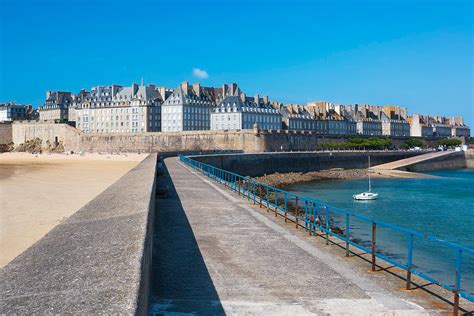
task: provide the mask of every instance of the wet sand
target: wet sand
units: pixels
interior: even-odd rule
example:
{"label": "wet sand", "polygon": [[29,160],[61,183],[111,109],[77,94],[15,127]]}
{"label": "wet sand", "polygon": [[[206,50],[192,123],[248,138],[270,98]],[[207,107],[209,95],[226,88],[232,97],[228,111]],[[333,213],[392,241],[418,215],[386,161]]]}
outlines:
{"label": "wet sand", "polygon": [[111,155],[92,154],[83,156],[77,155],[36,155],[21,153],[0,154],[0,269],[22,252],[42,237],[55,226],[67,218],[121,177],[147,156],[146,154]]}

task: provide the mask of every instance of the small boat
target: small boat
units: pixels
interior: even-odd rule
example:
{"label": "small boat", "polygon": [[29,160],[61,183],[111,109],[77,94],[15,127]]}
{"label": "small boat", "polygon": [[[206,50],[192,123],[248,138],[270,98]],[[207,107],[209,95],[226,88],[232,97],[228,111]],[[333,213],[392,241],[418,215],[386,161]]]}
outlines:
{"label": "small boat", "polygon": [[368,167],[369,187],[369,188],[368,192],[363,192],[358,194],[354,194],[353,197],[354,200],[373,200],[377,199],[378,195],[379,194],[371,192],[371,186],[370,167],[370,155],[368,158],[369,169]]}

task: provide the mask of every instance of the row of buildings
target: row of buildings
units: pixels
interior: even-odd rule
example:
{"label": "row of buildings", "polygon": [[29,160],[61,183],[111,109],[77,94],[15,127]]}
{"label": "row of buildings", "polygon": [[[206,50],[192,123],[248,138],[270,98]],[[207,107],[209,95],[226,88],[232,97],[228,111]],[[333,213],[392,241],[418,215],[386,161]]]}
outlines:
{"label": "row of buildings", "polygon": [[35,120],[39,118],[39,110],[33,109],[32,105],[17,104],[16,102],[6,102],[4,103],[0,103],[0,122],[9,122],[17,120]]}
{"label": "row of buildings", "polygon": [[470,136],[470,130],[461,117],[444,117],[424,115],[416,115],[408,116],[407,108],[396,106],[380,106],[364,104],[344,105],[323,101],[310,102],[306,104],[285,104],[271,100],[266,96],[247,96],[235,82],[230,85],[224,84],[220,87],[204,87],[197,83],[191,84],[184,82],[174,89],[152,85],[145,85],[142,80],[141,85],[133,84],[128,87],[116,85],[94,87],[89,91],[84,89],[77,93],[57,91],[47,91],[45,103],[35,111],[30,107],[10,103],[0,104],[0,120],[14,120],[35,119],[38,114],[40,120],[53,120],[57,122],[69,122],[85,133],[175,132],[205,130],[239,130],[257,128],[264,130],[281,130],[308,131],[323,135],[361,135],[368,136],[431,137]]}

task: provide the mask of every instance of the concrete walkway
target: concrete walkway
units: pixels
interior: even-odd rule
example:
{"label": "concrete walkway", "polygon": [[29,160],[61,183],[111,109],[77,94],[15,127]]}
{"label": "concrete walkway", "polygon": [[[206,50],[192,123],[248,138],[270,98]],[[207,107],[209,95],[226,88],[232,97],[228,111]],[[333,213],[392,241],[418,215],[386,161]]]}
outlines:
{"label": "concrete walkway", "polygon": [[309,242],[275,222],[255,206],[249,204],[243,199],[184,166],[175,158],[169,158],[164,161],[170,177],[161,177],[158,183],[169,187],[169,196],[157,201],[150,313],[244,314],[293,315],[311,314],[396,315],[419,315],[429,313],[415,304],[405,301],[381,288],[367,277],[351,269],[349,264],[322,251]]}
{"label": "concrete walkway", "polygon": [[426,161],[451,154],[456,153],[455,151],[442,151],[438,152],[433,152],[412,157],[403,159],[388,163],[377,165],[370,168],[376,170],[393,170]]}

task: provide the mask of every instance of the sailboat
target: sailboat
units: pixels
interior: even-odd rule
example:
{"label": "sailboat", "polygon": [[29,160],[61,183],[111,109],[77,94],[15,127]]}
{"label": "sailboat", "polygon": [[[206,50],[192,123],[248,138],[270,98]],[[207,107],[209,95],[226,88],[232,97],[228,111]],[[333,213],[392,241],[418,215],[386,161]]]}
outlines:
{"label": "sailboat", "polygon": [[377,199],[378,195],[379,194],[371,192],[371,185],[370,166],[370,156],[368,156],[368,166],[369,164],[368,171],[369,184],[369,188],[368,192],[364,192],[357,194],[353,195],[353,199],[356,200],[373,200]]}

